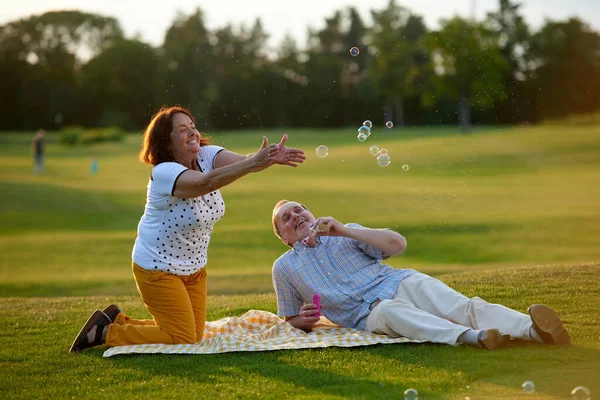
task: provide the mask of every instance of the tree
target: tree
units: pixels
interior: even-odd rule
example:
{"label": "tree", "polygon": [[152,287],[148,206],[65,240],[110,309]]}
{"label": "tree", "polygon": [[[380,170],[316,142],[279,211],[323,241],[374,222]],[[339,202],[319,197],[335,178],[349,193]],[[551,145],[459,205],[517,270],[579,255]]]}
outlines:
{"label": "tree", "polygon": [[151,114],[156,111],[156,105],[154,100],[155,90],[157,83],[157,67],[156,50],[149,45],[135,40],[120,40],[89,61],[81,70],[79,78],[79,114],[86,117],[79,123],[94,126],[119,126],[123,128],[141,130],[147,122]]}
{"label": "tree", "polygon": [[431,86],[423,98],[424,104],[431,105],[441,98],[446,97],[458,103],[458,113],[460,125],[464,131],[470,130],[471,118],[471,107],[476,106],[484,108],[492,106],[495,100],[504,98],[505,94],[502,78],[508,66],[497,47],[497,37],[480,24],[456,17],[449,20],[441,20],[441,30],[429,33],[426,42],[428,48],[430,52],[430,67],[433,72],[431,79]]}
{"label": "tree", "polygon": [[204,24],[204,15],[198,7],[191,15],[179,13],[172,25],[167,30],[163,44],[159,50],[159,85],[157,85],[156,100],[158,104],[180,104],[190,108],[198,119],[197,125],[212,126],[211,111],[211,103],[217,100],[215,74],[216,65],[213,61],[212,47],[209,41],[210,34]]}
{"label": "tree", "polygon": [[271,79],[275,72],[271,62],[267,57],[266,44],[268,35],[264,30],[261,20],[257,18],[249,29],[242,25],[236,40],[239,47],[239,52],[232,66],[236,73],[238,88],[231,96],[234,101],[234,108],[238,117],[238,127],[252,127],[273,126],[276,119],[272,113],[271,98],[269,94],[272,89]]}
{"label": "tree", "polygon": [[267,36],[262,27],[262,24],[258,18],[250,29],[243,25],[236,31],[230,24],[214,32],[214,43],[212,60],[216,66],[216,85],[218,101],[212,108],[216,123],[221,127],[231,128],[268,126],[273,124],[272,107],[268,100],[267,91],[272,89],[270,80],[275,74],[266,55],[265,45]]}
{"label": "tree", "polygon": [[530,33],[527,25],[519,11],[521,4],[514,3],[509,0],[499,0],[499,7],[497,11],[489,13],[485,23],[487,28],[497,35],[499,50],[509,67],[504,74],[503,83],[508,97],[502,101],[498,102],[495,112],[497,120],[504,122],[513,122],[531,119],[532,109],[529,99],[528,90],[530,43]]}
{"label": "tree", "polygon": [[378,12],[372,10],[373,27],[371,35],[371,43],[376,52],[376,56],[372,58],[371,72],[379,92],[383,97],[386,104],[386,120],[390,118],[394,109],[396,126],[403,126],[405,122],[404,109],[404,103],[407,98],[416,94],[418,87],[417,83],[426,59],[425,53],[420,46],[420,41],[427,31],[421,18],[413,15],[405,8],[397,5],[394,0],[390,0],[386,8]]}
{"label": "tree", "polygon": [[[356,9],[350,7],[342,11],[337,11],[330,17],[326,19],[324,28],[316,31],[309,28],[309,37],[304,68],[308,84],[303,92],[304,124],[323,126],[334,126],[358,124],[368,117],[370,110],[377,98],[368,76],[368,67],[370,56],[368,49],[367,36],[368,31]],[[352,56],[349,50],[356,46],[359,50],[359,56]]]}
{"label": "tree", "polygon": [[275,126],[300,126],[304,123],[302,114],[291,111],[300,109],[302,104],[302,89],[308,82],[305,73],[304,65],[300,60],[301,54],[293,37],[288,34],[286,34],[278,50],[278,55],[276,59],[273,63],[273,72],[271,80],[272,106]]}
{"label": "tree", "polygon": [[[355,111],[366,109],[370,100],[368,94],[368,88],[365,87],[365,81],[367,78],[367,67],[370,57],[366,43],[367,30],[358,12],[353,6],[347,9],[345,14],[349,21],[349,28],[341,35],[343,60],[342,69],[342,74],[340,79],[343,105],[343,121],[346,126],[356,123],[360,123],[364,116],[354,116]],[[358,57],[352,56],[349,51],[353,46],[363,50]]]}
{"label": "tree", "polygon": [[64,123],[72,122],[76,115],[76,71],[86,58],[97,54],[116,40],[122,38],[122,32],[117,21],[113,18],[76,11],[56,11],[14,21],[0,27],[0,70],[5,83],[0,98],[2,104],[12,104],[0,109],[0,128],[32,128],[42,126],[52,128]]}
{"label": "tree", "polygon": [[111,17],[75,11],[51,11],[38,16],[33,16],[6,24],[0,28],[0,53],[10,53],[18,59],[30,61],[35,64],[42,65],[52,64],[57,54],[63,53],[76,55],[80,61],[89,56],[94,56],[117,40],[123,38],[123,33],[117,20]]}
{"label": "tree", "polygon": [[592,30],[578,18],[572,18],[565,22],[557,22],[547,21],[540,31],[533,36],[531,52],[532,58],[532,71],[534,84],[537,89],[537,103],[541,119],[562,117],[570,114],[596,111],[600,110],[600,35]]}

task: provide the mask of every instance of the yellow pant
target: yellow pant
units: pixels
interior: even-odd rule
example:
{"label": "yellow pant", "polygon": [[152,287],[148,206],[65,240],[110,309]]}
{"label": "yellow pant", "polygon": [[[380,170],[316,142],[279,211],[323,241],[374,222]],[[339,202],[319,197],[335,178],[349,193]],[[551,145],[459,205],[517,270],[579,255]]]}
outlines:
{"label": "yellow pant", "polygon": [[125,345],[158,343],[175,344],[195,343],[202,339],[206,317],[207,281],[205,268],[190,276],[178,276],[166,272],[146,270],[134,263],[132,267],[138,290],[147,310],[153,315],[154,320],[136,320],[131,318],[123,313],[118,314],[113,324],[109,325],[105,345],[109,347]]}

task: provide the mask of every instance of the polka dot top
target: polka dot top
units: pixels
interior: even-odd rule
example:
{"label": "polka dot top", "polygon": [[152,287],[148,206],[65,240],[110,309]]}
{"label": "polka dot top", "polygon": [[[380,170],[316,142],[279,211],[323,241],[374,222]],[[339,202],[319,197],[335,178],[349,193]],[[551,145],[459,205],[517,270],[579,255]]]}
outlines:
{"label": "polka dot top", "polygon": [[[219,190],[194,198],[179,198],[172,195],[178,177],[189,168],[175,162],[165,162],[154,167],[147,188],[147,199],[144,213],[138,226],[138,233],[132,253],[133,261],[144,269],[168,272],[177,275],[191,275],[205,266],[207,262],[207,251],[214,224],[223,217],[225,210],[224,202]],[[197,158],[197,162],[202,172],[211,172],[214,168],[214,160],[222,146],[202,146]]]}

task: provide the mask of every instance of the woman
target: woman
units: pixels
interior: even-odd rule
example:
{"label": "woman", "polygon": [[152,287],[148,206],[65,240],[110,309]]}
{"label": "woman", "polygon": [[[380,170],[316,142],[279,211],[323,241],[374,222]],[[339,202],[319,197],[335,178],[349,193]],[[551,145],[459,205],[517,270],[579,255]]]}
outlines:
{"label": "woman", "polygon": [[196,128],[194,118],[189,110],[181,107],[163,108],[153,116],[145,131],[140,160],[153,166],[148,186],[145,212],[140,221],[132,256],[132,267],[138,290],[147,309],[153,316],[153,320],[133,320],[113,304],[103,311],[95,310],[77,336],[71,347],[72,352],[103,344],[109,347],[124,345],[155,343],[179,344],[196,342],[202,339],[206,315],[206,301],[207,291],[205,266],[207,262],[207,251],[213,226],[224,214],[225,207],[219,189],[252,172],[259,172],[275,164],[295,167],[305,159],[302,150],[285,148],[286,134],[279,144],[269,144],[265,136],[257,153],[244,156],[210,144],[209,140],[201,135]]}

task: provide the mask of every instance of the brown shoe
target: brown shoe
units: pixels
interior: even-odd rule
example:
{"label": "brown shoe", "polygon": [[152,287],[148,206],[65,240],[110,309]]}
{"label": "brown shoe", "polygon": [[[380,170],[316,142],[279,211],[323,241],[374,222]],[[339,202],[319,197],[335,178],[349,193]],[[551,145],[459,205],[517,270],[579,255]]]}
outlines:
{"label": "brown shoe", "polygon": [[[100,310],[96,310],[89,318],[78,334],[73,342],[69,352],[75,352],[83,350],[87,348],[94,347],[105,343],[102,339],[102,335],[104,328],[113,322]],[[89,342],[87,335],[93,328],[96,325],[96,334],[93,342]]]}
{"label": "brown shoe", "polygon": [[504,347],[505,340],[498,329],[490,329],[486,330],[482,330],[478,335],[477,339],[480,346],[488,350],[495,350]]}
{"label": "brown shoe", "polygon": [[561,346],[568,346],[571,342],[568,331],[563,326],[557,313],[550,307],[540,304],[536,304],[529,307],[528,310],[530,316],[533,324],[533,328],[541,338],[545,344]]}
{"label": "brown shoe", "polygon": [[115,304],[110,304],[110,305],[106,307],[103,311],[109,318],[112,322],[114,322],[118,314],[122,312],[120,308]]}

